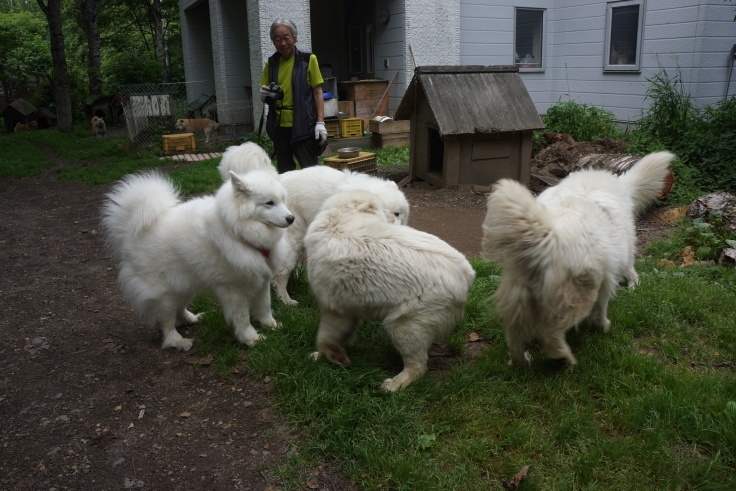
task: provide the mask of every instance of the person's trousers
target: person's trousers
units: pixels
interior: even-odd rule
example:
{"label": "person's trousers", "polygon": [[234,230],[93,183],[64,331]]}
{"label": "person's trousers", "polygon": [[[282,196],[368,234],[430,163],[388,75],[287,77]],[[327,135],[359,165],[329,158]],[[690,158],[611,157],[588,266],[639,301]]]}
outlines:
{"label": "person's trousers", "polygon": [[319,147],[316,140],[312,139],[308,139],[294,144],[291,143],[292,135],[292,127],[278,127],[276,130],[276,139],[273,143],[278,172],[282,173],[296,169],[295,157],[301,169],[316,165],[318,161],[318,155]]}

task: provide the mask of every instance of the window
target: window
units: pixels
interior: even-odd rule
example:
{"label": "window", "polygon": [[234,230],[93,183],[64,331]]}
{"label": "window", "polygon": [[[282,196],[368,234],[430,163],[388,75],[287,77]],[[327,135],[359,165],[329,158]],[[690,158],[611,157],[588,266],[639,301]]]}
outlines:
{"label": "window", "polygon": [[535,9],[519,9],[515,10],[515,28],[514,61],[517,67],[522,71],[540,71],[544,68],[543,61],[544,31],[543,27],[544,23],[545,10]]}
{"label": "window", "polygon": [[639,71],[641,66],[641,45],[643,25],[644,0],[627,0],[629,1],[608,2],[607,7],[607,17],[605,51],[604,69],[608,71]]}

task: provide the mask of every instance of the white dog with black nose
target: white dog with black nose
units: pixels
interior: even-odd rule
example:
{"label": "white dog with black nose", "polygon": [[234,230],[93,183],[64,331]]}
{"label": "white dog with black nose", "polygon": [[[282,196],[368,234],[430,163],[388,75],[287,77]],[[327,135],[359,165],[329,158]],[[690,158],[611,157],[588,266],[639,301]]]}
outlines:
{"label": "white dog with black nose", "polygon": [[378,320],[403,358],[404,368],[399,374],[384,381],[382,387],[390,392],[406,386],[426,372],[429,349],[433,342],[443,340],[462,319],[468,294],[476,273],[462,254],[437,237],[397,223],[390,222],[381,197],[362,189],[338,193],[327,199],[307,230],[304,240],[307,258],[307,271],[310,285],[320,305],[321,317],[317,338],[317,349],[333,364],[348,365],[350,361],[345,350],[364,321]]}

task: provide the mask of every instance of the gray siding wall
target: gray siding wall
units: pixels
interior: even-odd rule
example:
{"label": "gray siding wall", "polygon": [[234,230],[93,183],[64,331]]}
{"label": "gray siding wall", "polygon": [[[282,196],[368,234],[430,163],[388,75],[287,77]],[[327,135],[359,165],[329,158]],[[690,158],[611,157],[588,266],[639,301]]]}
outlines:
{"label": "gray siding wall", "polygon": [[[610,110],[622,121],[638,120],[648,103],[645,97],[649,79],[665,68],[670,76],[680,74],[685,89],[700,104],[712,104],[722,100],[726,90],[730,49],[736,41],[736,25],[734,19],[734,4],[716,0],[646,0],[643,37],[642,69],[640,73],[607,73],[603,71],[606,28],[606,0],[558,0],[554,1],[530,0],[461,0],[461,39],[460,64],[513,64],[514,7],[546,9],[545,71],[520,74],[539,112],[543,113],[556,102],[569,99]],[[729,95],[736,94],[735,84],[731,84]]]}
{"label": "gray siding wall", "polygon": [[[396,74],[396,79],[390,93],[388,108],[389,114],[393,114],[399,104],[408,84],[412,79],[415,65],[460,65],[460,0],[376,0],[376,12],[386,7],[391,13],[391,19],[388,26],[377,25],[375,46],[376,68],[376,77],[391,81]],[[384,60],[389,60],[389,68],[384,70]]]}

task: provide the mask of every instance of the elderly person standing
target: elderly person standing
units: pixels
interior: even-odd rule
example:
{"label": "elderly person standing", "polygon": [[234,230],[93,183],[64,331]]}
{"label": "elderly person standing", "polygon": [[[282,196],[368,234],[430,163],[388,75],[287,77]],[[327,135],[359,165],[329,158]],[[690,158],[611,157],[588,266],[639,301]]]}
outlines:
{"label": "elderly person standing", "polygon": [[[266,126],[267,133],[273,142],[279,174],[296,169],[295,156],[301,168],[315,165],[327,142],[327,133],[324,123],[323,81],[316,56],[311,53],[301,51],[296,48],[297,38],[297,28],[290,19],[280,18],[273,22],[270,29],[270,36],[276,51],[267,61],[262,72],[260,92],[261,100],[270,105]],[[284,92],[279,93],[275,85]]]}

